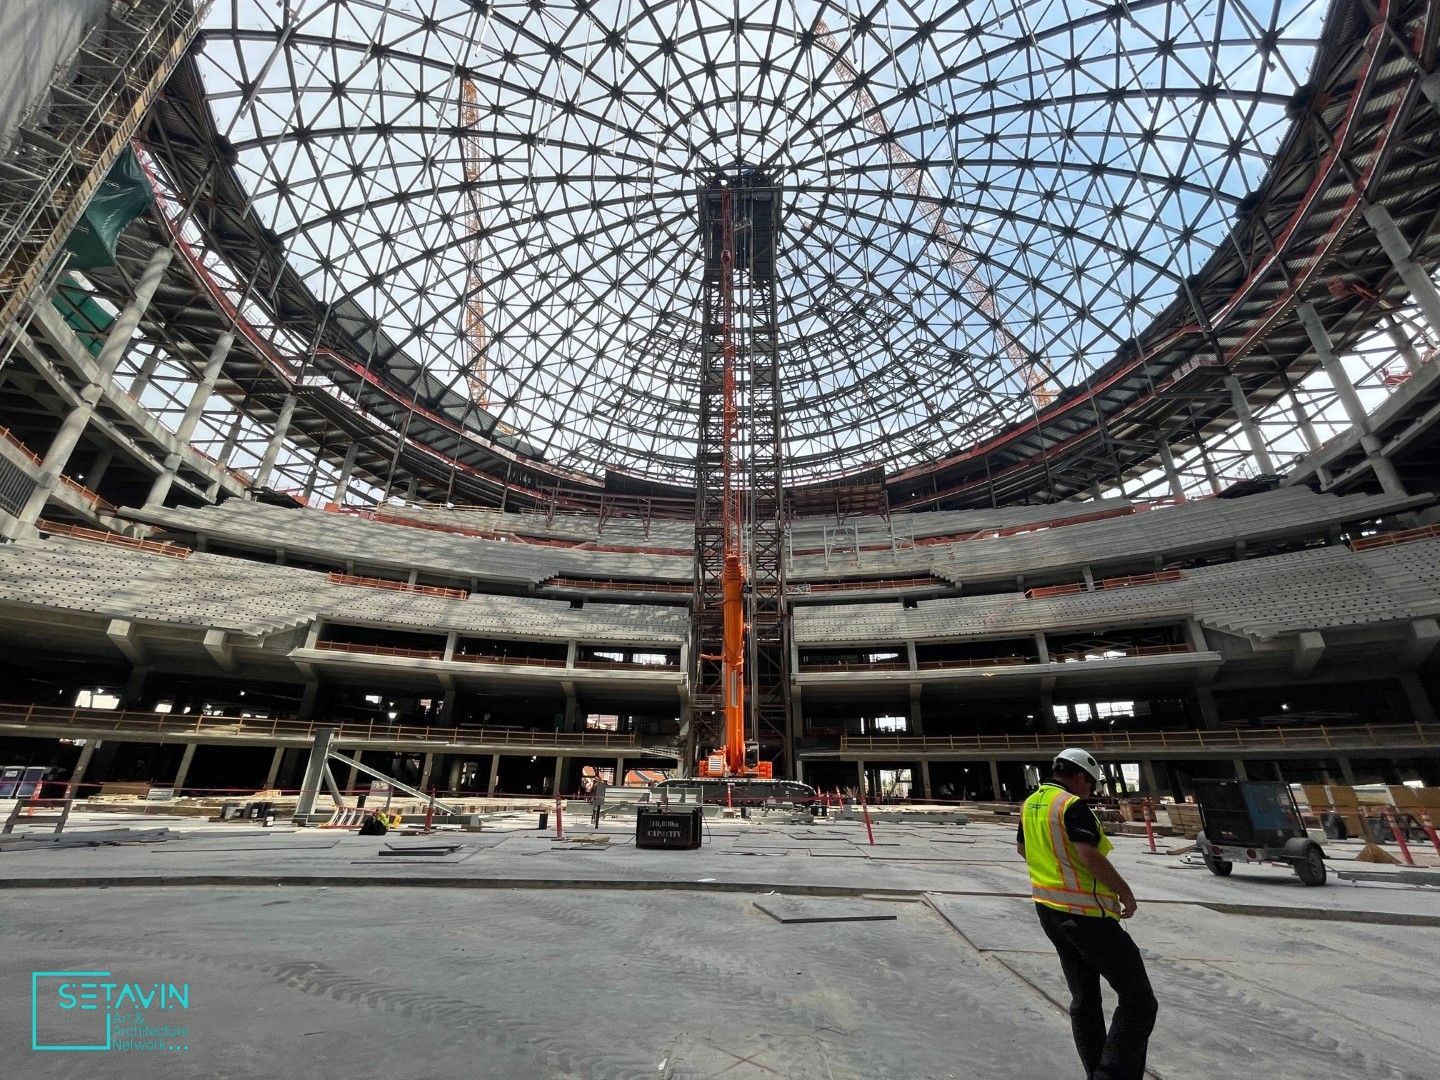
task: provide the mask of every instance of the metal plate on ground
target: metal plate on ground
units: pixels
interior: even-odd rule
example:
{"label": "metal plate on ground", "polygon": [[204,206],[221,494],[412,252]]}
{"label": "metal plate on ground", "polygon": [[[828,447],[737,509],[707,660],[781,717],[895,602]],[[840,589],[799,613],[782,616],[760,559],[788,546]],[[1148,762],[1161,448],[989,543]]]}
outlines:
{"label": "metal plate on ground", "polygon": [[895,914],[884,911],[877,903],[858,900],[834,899],[782,896],[768,896],[753,902],[755,907],[782,923],[862,922],[875,921],[893,921],[898,918]]}

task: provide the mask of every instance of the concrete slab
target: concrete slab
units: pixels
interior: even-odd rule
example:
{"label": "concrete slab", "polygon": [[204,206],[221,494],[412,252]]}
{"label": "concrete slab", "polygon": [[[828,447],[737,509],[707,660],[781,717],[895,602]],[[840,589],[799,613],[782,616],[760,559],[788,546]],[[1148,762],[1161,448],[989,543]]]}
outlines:
{"label": "concrete slab", "polygon": [[[548,1080],[774,1076],[834,1080],[928,1077],[1016,1080],[1077,1075],[1057,963],[1034,918],[1023,865],[1013,851],[1013,823],[917,830],[877,824],[877,837],[896,846],[877,853],[849,826],[830,844],[745,822],[712,822],[700,851],[636,850],[625,827],[576,834],[613,837],[611,844],[563,844],[517,820],[514,828],[388,842],[460,844],[455,857],[382,858],[374,838],[188,823],[172,825],[180,838],[159,845],[0,852],[4,916],[0,955],[0,1057],[18,1075],[94,1080],[255,1080],[314,1073],[360,1079],[447,1075]],[[1305,888],[1285,869],[1252,866],[1221,880],[1174,857],[1146,856],[1143,840],[1120,837],[1113,857],[1140,895],[1141,911],[1126,925],[1146,956],[1162,1007],[1150,1064],[1157,1080],[1209,1080],[1226,1074],[1280,1080],[1337,1076],[1417,1080],[1435,1076],[1440,1030],[1433,1022],[1434,971],[1440,968],[1440,894],[1396,876],[1379,883]],[[124,981],[190,983],[190,1051],[72,1055],[30,1050],[30,970],[110,971]],[[790,912],[846,902],[894,915],[884,922],[779,922],[755,902]],[[879,894],[923,903],[865,901]],[[951,840],[972,840],[961,860]]]}

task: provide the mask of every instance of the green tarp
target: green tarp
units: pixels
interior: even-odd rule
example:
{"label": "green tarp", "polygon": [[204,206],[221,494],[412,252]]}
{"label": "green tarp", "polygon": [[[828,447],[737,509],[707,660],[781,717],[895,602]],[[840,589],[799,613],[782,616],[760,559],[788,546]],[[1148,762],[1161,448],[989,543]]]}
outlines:
{"label": "green tarp", "polygon": [[114,265],[115,244],[126,227],[150,206],[153,200],[152,189],[132,149],[126,148],[99,187],[66,243],[66,248],[71,254],[68,266],[74,269],[85,269]]}
{"label": "green tarp", "polygon": [[71,278],[60,284],[52,296],[52,302],[74,331],[78,339],[92,355],[98,355],[104,343],[104,334],[115,320],[90,295]]}

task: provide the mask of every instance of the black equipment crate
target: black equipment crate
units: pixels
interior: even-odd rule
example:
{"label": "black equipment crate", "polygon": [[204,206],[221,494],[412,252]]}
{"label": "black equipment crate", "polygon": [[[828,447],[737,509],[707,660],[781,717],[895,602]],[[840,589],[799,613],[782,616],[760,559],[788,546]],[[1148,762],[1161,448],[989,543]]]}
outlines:
{"label": "black equipment crate", "polygon": [[682,811],[657,809],[640,805],[637,810],[636,848],[695,849],[701,847],[703,828],[703,816],[700,807]]}

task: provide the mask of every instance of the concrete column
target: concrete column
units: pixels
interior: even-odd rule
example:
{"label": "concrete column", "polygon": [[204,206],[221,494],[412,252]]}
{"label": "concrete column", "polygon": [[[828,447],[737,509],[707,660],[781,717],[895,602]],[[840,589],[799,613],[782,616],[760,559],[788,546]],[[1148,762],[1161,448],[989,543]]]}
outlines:
{"label": "concrete column", "polygon": [[[307,682],[304,686],[300,703],[298,709],[297,719],[307,721],[312,720],[317,701],[320,685],[317,680]],[[316,631],[316,627],[312,627],[312,633]],[[309,643],[309,647],[313,647],[313,643]]]}
{"label": "concrete column", "polygon": [[998,763],[996,759],[989,759],[988,763],[991,782],[992,800],[998,800],[1002,799],[1000,779],[998,769]]}
{"label": "concrete column", "polygon": [[1243,389],[1237,377],[1229,374],[1225,379],[1225,384],[1230,393],[1233,407],[1257,465],[1262,473],[1269,474],[1275,473],[1275,466],[1264,441],[1262,432],[1251,410]]}
{"label": "concrete column", "polygon": [[[195,386],[176,432],[177,447],[188,446],[203,412],[204,406],[209,400],[234,340],[234,333],[227,331],[220,336],[210,354],[200,380]],[[179,453],[167,456],[164,471],[156,478],[145,504],[162,504],[169,491],[181,460]]]}
{"label": "concrete column", "polygon": [[449,763],[446,786],[446,791],[451,793],[458,792],[460,784],[463,766],[462,756],[457,755],[452,757]]}
{"label": "concrete column", "polygon": [[208,402],[234,342],[234,332],[227,331],[218,338],[209,355],[200,380],[195,386],[176,433],[177,441],[188,444]]}
{"label": "concrete column", "polygon": [[115,448],[111,445],[106,445],[97,454],[93,462],[87,469],[81,479],[84,484],[93,491],[98,489],[115,457]]}
{"label": "concrete column", "polygon": [[625,759],[617,756],[615,764],[615,775],[614,786],[623,786],[625,775]]}
{"label": "concrete column", "polygon": [[285,750],[283,746],[275,748],[263,787],[264,790],[274,789],[283,760]]}
{"label": "concrete column", "polygon": [[1184,493],[1183,483],[1170,446],[1167,440],[1157,434],[1156,443],[1172,497],[1183,498]]}
{"label": "concrete column", "polygon": [[152,351],[145,359],[136,375],[128,388],[128,394],[138,399],[148,387],[162,360],[161,354],[157,351]]}
{"label": "concrete column", "polygon": [[1209,485],[1213,494],[1218,494],[1222,489],[1222,483],[1202,439],[1197,436],[1197,450]]}
{"label": "concrete column", "polygon": [[93,414],[95,406],[102,392],[99,386],[91,385],[81,392],[81,402],[65,416],[40,467],[40,475],[35,488],[15,518],[9,534],[12,539],[19,537],[40,518],[51,495],[59,483],[71,456]]}
{"label": "concrete column", "polygon": [[136,709],[143,701],[145,681],[149,673],[149,669],[144,667],[136,666],[132,670],[120,695],[119,708],[123,710]]}
{"label": "concrete column", "polygon": [[1359,434],[1362,448],[1366,451],[1368,462],[1385,494],[1404,496],[1405,489],[1393,465],[1383,454],[1383,448],[1378,438],[1370,433],[1369,417],[1342,363],[1336,354],[1318,313],[1310,302],[1306,301],[1297,307],[1297,313],[1316,353],[1339,397],[1349,420]]}
{"label": "concrete column", "polygon": [[416,786],[422,791],[428,791],[432,774],[434,769],[435,757],[435,753],[426,753],[423,758],[423,763],[420,783]]}
{"label": "concrete column", "polygon": [[[912,671],[918,670],[918,663],[916,646],[914,640],[909,640],[905,642],[908,668]],[[799,671],[798,659],[792,663],[792,671]]]}
{"label": "concrete column", "polygon": [[[359,774],[357,766],[352,764],[348,769],[346,778],[344,788],[347,793],[355,791],[358,780]],[[353,762],[359,763],[363,755],[363,751],[357,749],[350,757]]]}
{"label": "concrete column", "polygon": [[1146,794],[1153,800],[1158,802],[1162,793],[1156,780],[1153,760],[1149,758],[1142,758],[1140,762],[1142,783]]}
{"label": "concrete column", "polygon": [[157,506],[162,505],[173,484],[183,459],[179,453],[170,453],[164,458],[162,470],[156,477],[149,492],[144,501],[146,506]]}
{"label": "concrete column", "polygon": [[183,787],[195,753],[197,744],[189,742],[186,746],[173,783],[173,788],[178,796]]}
{"label": "concrete column", "polygon": [[60,478],[66,471],[72,454],[91,418],[96,406],[131,344],[133,336],[155,293],[173,256],[172,249],[162,248],[155,253],[142,273],[133,298],[125,307],[110,328],[105,343],[96,359],[92,383],[81,391],[81,402],[66,416],[42,463],[40,478],[36,488],[17,517],[17,526],[28,527],[38,518]]}
{"label": "concrete column", "polygon": [[492,755],[491,767],[488,781],[487,792],[492,795],[496,793],[498,786],[498,778],[500,763],[500,754],[496,753]]}
{"label": "concrete column", "polygon": [[163,248],[156,251],[141,274],[133,299],[127,304],[110,328],[104,345],[96,358],[96,382],[103,385],[112,379],[120,363],[130,348],[133,336],[173,258],[173,248]]}
{"label": "concrete column", "polygon": [[1291,403],[1291,410],[1295,418],[1297,426],[1309,452],[1313,453],[1319,449],[1322,444],[1312,422],[1293,385],[1288,389]]}
{"label": "concrete column", "polygon": [[1412,718],[1417,723],[1433,724],[1437,722],[1435,709],[1419,677],[1413,671],[1399,675],[1399,682]]}
{"label": "concrete column", "polygon": [[1048,665],[1051,661],[1051,656],[1048,648],[1048,644],[1044,632],[1035,632],[1034,637],[1039,663]]}
{"label": "concrete column", "polygon": [[77,799],[80,787],[94,751],[100,745],[100,741],[92,739],[87,739],[83,747],[66,788],[64,799]]}
{"label": "concrete column", "polygon": [[1440,335],[1440,295],[1428,273],[1411,258],[1411,249],[1388,211],[1377,203],[1361,202],[1362,213],[1374,232],[1383,250],[1410,291],[1411,297],[1420,309],[1432,330]]}
{"label": "concrete column", "polygon": [[443,692],[438,718],[438,726],[450,727],[454,725],[454,709],[458,694],[457,690],[452,687]]}
{"label": "concrete column", "polygon": [[1356,784],[1356,777],[1353,768],[1352,761],[1348,755],[1342,755],[1337,759],[1343,782],[1347,785],[1352,786]]}
{"label": "concrete column", "polygon": [[1053,692],[1047,689],[1041,691],[1039,696],[1036,731],[1043,734],[1058,734],[1058,724],[1054,712]]}
{"label": "concrete column", "polygon": [[920,796],[927,801],[930,800],[932,789],[929,770],[929,761],[922,759],[919,763],[920,785]]}
{"label": "concrete column", "polygon": [[1392,314],[1386,314],[1381,321],[1409,372],[1414,373],[1419,371],[1422,365],[1421,358],[1412,341],[1398,320]]}
{"label": "concrete column", "polygon": [[857,760],[856,764],[857,768],[858,784],[860,791],[866,794],[868,801],[868,794],[866,768],[864,760]]}
{"label": "concrete column", "polygon": [[266,450],[256,477],[256,487],[267,486],[290,426],[298,400],[291,394],[286,397],[281,407],[272,436]]}
{"label": "concrete column", "polygon": [[1201,714],[1203,729],[1217,729],[1220,725],[1219,714],[1211,690],[1205,686],[1197,686],[1196,691],[1196,696]]}
{"label": "concrete column", "polygon": [[924,725],[921,698],[922,687],[918,683],[910,685],[909,696],[909,727],[908,734],[918,737],[924,737]]}
{"label": "concrete column", "polygon": [[557,755],[556,759],[551,792],[552,795],[560,795],[565,761],[563,756]]}
{"label": "concrete column", "polygon": [[1246,781],[1249,779],[1248,774],[1244,760],[1238,757],[1232,760],[1235,771],[1237,780],[1242,781]]}
{"label": "concrete column", "polygon": [[338,505],[343,505],[346,494],[360,446],[359,441],[352,441],[347,448],[337,480],[333,496],[331,501]]}

